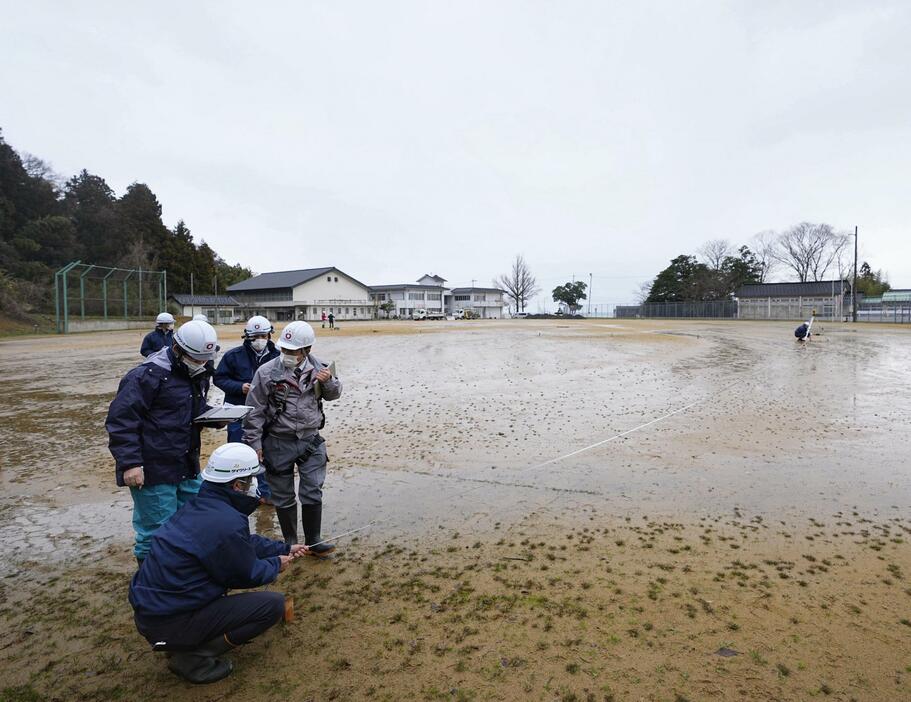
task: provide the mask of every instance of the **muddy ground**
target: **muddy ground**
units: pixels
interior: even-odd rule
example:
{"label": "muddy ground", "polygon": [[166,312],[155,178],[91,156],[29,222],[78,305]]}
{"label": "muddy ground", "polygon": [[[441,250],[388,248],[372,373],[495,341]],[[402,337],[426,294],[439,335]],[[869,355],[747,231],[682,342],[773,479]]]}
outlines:
{"label": "muddy ground", "polygon": [[[335,333],[319,329],[314,354],[336,362],[345,387],[342,399],[327,406],[330,461],[324,532],[331,534],[371,525],[346,541],[332,562],[298,562],[271,587],[294,597],[298,618],[234,654],[236,674],[212,687],[194,689],[173,678],[133,628],[125,592],[132,569],[129,496],[115,486],[103,428],[104,412],[121,375],[137,362],[140,333],[124,332],[0,341],[4,396],[0,474],[0,700],[145,699],[194,700],[459,699],[546,700],[911,699],[911,482],[908,478],[911,329],[817,323],[821,334],[805,347],[795,344],[790,323],[511,320],[495,322],[349,324]],[[278,534],[272,515],[261,509],[253,523],[260,533]],[[239,342],[240,327],[218,329],[225,348]],[[207,431],[205,453],[223,441],[223,432]]]}

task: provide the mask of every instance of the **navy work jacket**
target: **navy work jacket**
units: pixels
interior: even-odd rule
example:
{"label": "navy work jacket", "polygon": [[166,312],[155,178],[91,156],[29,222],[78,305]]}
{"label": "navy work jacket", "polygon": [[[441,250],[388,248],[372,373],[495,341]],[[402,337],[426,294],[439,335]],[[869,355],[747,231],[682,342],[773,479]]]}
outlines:
{"label": "navy work jacket", "polygon": [[242,390],[243,384],[251,382],[257,369],[262,365],[280,355],[280,353],[271,340],[267,342],[266,348],[259,360],[249,341],[245,340],[243,344],[226,352],[222,358],[214,375],[214,384],[225,392],[225,402],[236,405],[245,405],[246,397]]}
{"label": "navy work jacket", "polygon": [[120,383],[117,394],[111,403],[105,424],[109,437],[109,449],[115,460],[117,486],[123,486],[123,472],[131,467],[144,466],[144,485],[176,484],[185,479],[195,478],[199,472],[200,428],[192,423],[193,418],[207,410],[206,395],[209,389],[208,374],[203,373],[192,380],[183,364],[175,359],[170,346],[153,354],[144,362],[127,373]]}
{"label": "navy work jacket", "polygon": [[173,615],[201,609],[231,589],[248,589],[268,584],[276,580],[280,567],[279,555],[287,555],[291,550],[289,545],[250,533],[248,517],[258,506],[258,499],[236,492],[228,486],[205,481],[196,497],[192,498],[153,535],[149,554],[130,582],[129,601],[139,617]]}
{"label": "navy work jacket", "polygon": [[173,331],[169,330],[165,331],[156,328],[145,336],[141,345],[140,352],[143,357],[148,357],[152,354],[166,347],[171,347],[173,343]]}

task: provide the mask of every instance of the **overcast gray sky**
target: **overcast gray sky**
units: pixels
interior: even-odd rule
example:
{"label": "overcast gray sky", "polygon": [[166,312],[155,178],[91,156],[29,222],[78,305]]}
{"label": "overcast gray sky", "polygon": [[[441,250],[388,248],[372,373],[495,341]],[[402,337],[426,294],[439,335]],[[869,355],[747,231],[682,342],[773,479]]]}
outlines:
{"label": "overcast gray sky", "polygon": [[197,239],[206,239],[224,258],[262,271],[334,265],[369,284],[412,281],[424,273],[439,273],[454,285],[487,284],[521,251],[545,289],[594,273],[594,303],[631,301],[640,282],[708,239],[723,237],[742,244],[760,230],[784,228],[801,220],[824,221],[845,229],[860,225],[862,255],[887,272],[894,286],[911,287],[911,80],[911,3],[868,0],[861,2],[283,2],[2,2],[0,43],[0,126],[13,147],[42,156],[67,177],[83,168],[103,176],[119,195],[133,180],[148,183],[163,204],[166,225],[184,217]]}

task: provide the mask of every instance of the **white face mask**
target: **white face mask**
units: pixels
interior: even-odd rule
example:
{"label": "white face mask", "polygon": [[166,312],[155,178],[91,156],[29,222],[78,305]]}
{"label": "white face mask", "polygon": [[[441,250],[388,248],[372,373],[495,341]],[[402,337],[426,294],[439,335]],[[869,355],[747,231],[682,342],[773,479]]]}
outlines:
{"label": "white face mask", "polygon": [[282,363],[284,367],[291,369],[297,367],[299,362],[296,356],[290,354],[282,353],[281,358]]}
{"label": "white face mask", "polygon": [[258,481],[255,476],[251,478],[251,482],[244,494],[252,498],[259,498],[260,496],[258,488]]}
{"label": "white face mask", "polygon": [[198,365],[190,361],[186,358],[182,358],[182,362],[186,368],[190,376],[193,377],[205,371],[205,363],[198,364]]}
{"label": "white face mask", "polygon": [[255,339],[250,342],[253,349],[257,352],[262,352],[266,348],[267,344],[267,339]]}

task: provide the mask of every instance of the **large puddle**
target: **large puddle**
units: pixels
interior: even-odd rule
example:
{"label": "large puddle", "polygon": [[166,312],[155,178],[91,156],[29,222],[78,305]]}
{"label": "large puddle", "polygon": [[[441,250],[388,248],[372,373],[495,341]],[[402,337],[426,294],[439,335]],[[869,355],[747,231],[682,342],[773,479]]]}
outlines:
{"label": "large puddle", "polygon": [[[513,320],[496,323],[426,325],[418,329],[363,325],[335,336],[319,331],[315,355],[336,361],[345,386],[343,398],[327,405],[330,471],[326,486],[325,534],[338,533],[373,524],[358,536],[383,540],[456,526],[465,534],[488,531],[497,523],[513,523],[536,511],[571,519],[593,511],[619,515],[702,514],[741,510],[770,515],[828,514],[847,507],[888,516],[911,506],[909,475],[907,368],[911,367],[911,330],[821,324],[822,334],[804,347],[794,343],[791,323],[633,322],[564,324]],[[122,373],[138,362],[139,332],[122,332],[0,342],[6,404],[0,409],[3,456],[0,465],[0,561],[4,574],[16,573],[29,561],[103,557],[112,551],[127,554],[131,535],[129,493],[116,488],[102,421]],[[272,513],[262,509],[253,520],[260,531],[274,529]],[[240,328],[221,328],[222,348],[236,344]],[[205,449],[215,448],[224,433],[207,431]]]}

